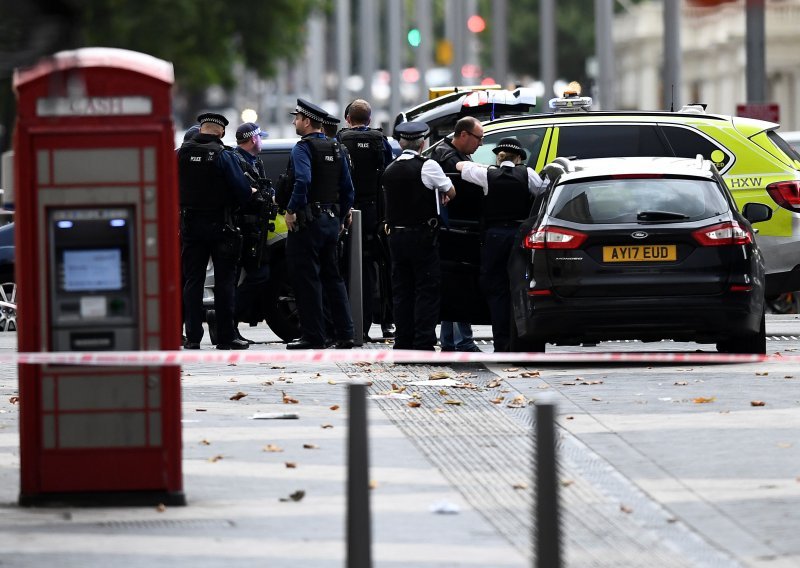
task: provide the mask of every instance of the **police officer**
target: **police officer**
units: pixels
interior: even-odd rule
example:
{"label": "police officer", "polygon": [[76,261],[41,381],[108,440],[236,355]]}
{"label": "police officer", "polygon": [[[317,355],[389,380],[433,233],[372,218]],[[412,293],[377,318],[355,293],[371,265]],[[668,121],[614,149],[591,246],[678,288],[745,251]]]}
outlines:
{"label": "police officer", "polygon": [[484,220],[485,233],[481,253],[480,285],[489,305],[495,352],[509,352],[509,335],[511,322],[510,303],[510,284],[507,269],[507,265],[513,246],[515,234],[520,224],[529,214],[532,199],[543,192],[546,184],[534,170],[524,165],[528,154],[516,138],[508,137],[500,140],[492,150],[497,156],[497,167],[488,167],[469,161],[459,162],[456,166],[464,180],[482,187],[485,195]]}
{"label": "police officer", "polygon": [[400,123],[394,130],[403,152],[384,172],[382,179],[386,202],[387,229],[392,262],[392,286],[396,331],[394,349],[434,350],[436,339],[435,329],[439,319],[441,276],[438,242],[438,227],[441,207],[456,195],[453,185],[437,162],[422,157],[419,153],[424,147],[424,138],[428,130],[426,123],[412,122]]}
{"label": "police officer", "polygon": [[[270,180],[266,178],[263,164],[259,156],[263,139],[269,137],[256,123],[248,122],[240,125],[236,132],[237,147],[234,154],[241,168],[251,185],[257,189],[250,198],[237,212],[237,222],[243,236],[242,256],[240,266],[245,270],[245,277],[236,289],[236,298],[235,321],[250,321],[249,313],[260,303],[258,295],[264,288],[270,277],[270,267],[266,257],[267,251],[266,242],[273,211],[273,202],[274,192]],[[238,339],[253,342],[242,337],[236,328]]]}
{"label": "police officer", "polygon": [[353,348],[353,325],[345,285],[337,267],[336,248],[339,234],[349,219],[354,193],[349,169],[343,159],[338,142],[327,138],[322,131],[322,122],[327,116],[326,111],[304,99],[298,99],[293,122],[297,133],[301,138],[291,151],[289,173],[293,180],[292,191],[286,210],[285,220],[289,230],[286,247],[288,266],[295,292],[302,333],[301,339],[287,344],[287,349],[325,348],[327,344],[323,303],[323,293],[333,321],[336,348]]}
{"label": "police officer", "polygon": [[355,190],[354,208],[361,211],[362,229],[362,278],[364,341],[372,341],[368,334],[373,322],[373,299],[378,283],[377,263],[380,253],[379,244],[377,240],[378,220],[377,205],[381,176],[386,167],[393,159],[392,149],[381,130],[370,128],[371,116],[371,107],[368,102],[362,99],[357,99],[348,105],[345,111],[345,120],[348,126],[337,133],[337,138],[348,151],[353,165],[352,177]]}
{"label": "police officer", "polygon": [[245,349],[249,347],[248,342],[237,339],[234,328],[234,300],[235,272],[241,246],[241,237],[232,222],[232,209],[248,200],[253,190],[237,164],[232,152],[224,147],[221,140],[228,122],[224,116],[212,112],[199,115],[200,132],[182,144],[178,152],[178,161],[181,219],[181,258],[184,280],[183,298],[187,341],[184,347],[188,349],[199,349],[203,333],[203,290],[209,257],[213,260],[215,273],[214,304],[217,323],[217,349]]}
{"label": "police officer", "polygon": [[[475,117],[463,117],[456,122],[452,139],[446,138],[431,152],[431,158],[438,162],[445,173],[451,177],[459,198],[446,212],[444,219],[445,226],[449,225],[449,218],[473,221],[478,221],[482,215],[483,205],[483,193],[480,187],[461,178],[456,168],[458,162],[471,160],[471,156],[483,142],[483,127]],[[454,351],[479,352],[480,348],[474,343],[472,328],[470,323],[443,321],[441,328],[441,341],[442,351]]]}

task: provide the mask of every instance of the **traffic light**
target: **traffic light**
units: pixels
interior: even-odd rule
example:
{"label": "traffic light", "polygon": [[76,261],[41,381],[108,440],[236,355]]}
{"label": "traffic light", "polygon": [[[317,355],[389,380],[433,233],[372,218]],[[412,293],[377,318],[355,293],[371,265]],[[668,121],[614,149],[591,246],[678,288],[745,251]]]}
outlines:
{"label": "traffic light", "polygon": [[410,46],[414,47],[418,47],[421,42],[421,35],[420,30],[416,28],[412,28],[407,35],[407,40]]}
{"label": "traffic light", "polygon": [[474,14],[468,18],[467,23],[467,27],[470,32],[475,33],[479,33],[483,32],[486,28],[486,23],[483,17],[477,14]]}

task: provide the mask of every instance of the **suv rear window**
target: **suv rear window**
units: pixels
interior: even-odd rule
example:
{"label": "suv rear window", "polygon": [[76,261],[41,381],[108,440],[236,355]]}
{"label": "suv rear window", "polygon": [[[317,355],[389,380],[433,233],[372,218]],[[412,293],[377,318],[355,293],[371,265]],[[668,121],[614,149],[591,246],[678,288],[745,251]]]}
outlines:
{"label": "suv rear window", "polygon": [[673,155],[663,140],[659,135],[657,126],[653,125],[599,125],[560,126],[557,156],[570,157],[581,159],[612,157],[669,156]]}
{"label": "suv rear window", "polygon": [[[662,129],[674,153],[665,155],[673,155],[677,157],[694,158],[699,154],[705,159],[714,161],[718,170],[724,171],[730,161],[730,157],[727,152],[722,151],[720,147],[710,140],[693,130],[688,128],[662,125]],[[716,150],[720,150],[720,154],[711,155]],[[716,160],[720,155],[723,156],[721,160]]]}
{"label": "suv rear window", "polygon": [[690,178],[663,177],[642,179],[615,179],[601,178],[560,185],[554,191],[549,210],[551,217],[565,221],[588,224],[638,223],[641,219],[639,215],[645,212],[667,214],[663,215],[652,215],[650,220],[671,221],[692,221],[706,219],[727,211],[729,207],[718,186],[714,181]]}

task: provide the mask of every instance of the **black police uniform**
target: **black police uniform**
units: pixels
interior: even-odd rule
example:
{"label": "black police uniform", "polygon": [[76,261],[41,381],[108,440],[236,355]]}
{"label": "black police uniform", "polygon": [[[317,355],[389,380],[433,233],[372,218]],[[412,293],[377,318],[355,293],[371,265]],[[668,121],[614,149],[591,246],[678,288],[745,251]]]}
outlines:
{"label": "black police uniform", "polygon": [[[295,294],[302,332],[301,340],[288,344],[289,349],[320,348],[328,345],[325,326],[323,295],[329,308],[337,347],[348,348],[353,346],[353,325],[346,289],[337,265],[336,250],[341,222],[352,206],[353,192],[349,169],[344,162],[337,142],[327,138],[320,131],[304,136],[292,150],[289,167],[294,181],[293,191],[287,207],[288,212],[297,214],[299,229],[289,232],[286,247],[287,262]],[[301,113],[321,123],[327,114],[323,109],[299,98],[295,114]]]}
{"label": "black police uniform", "polygon": [[[222,349],[242,349],[248,346],[236,340],[233,315],[235,270],[242,239],[231,223],[231,210],[250,196],[250,189],[230,150],[226,150],[219,138],[210,134],[199,133],[184,143],[178,151],[178,161],[181,219],[181,258],[184,281],[184,315],[188,348],[198,348],[204,333],[202,325],[204,319],[202,297],[209,257],[213,260],[215,273],[214,302],[217,325],[217,348]],[[227,125],[227,120],[220,115],[208,113],[198,116],[199,123],[214,122],[223,126]]]}
{"label": "black police uniform", "polygon": [[[381,179],[385,193],[387,226],[392,266],[392,288],[396,329],[394,349],[434,350],[441,298],[441,273],[438,242],[438,219],[436,203],[438,192],[427,187],[422,181],[422,170],[426,159],[408,150],[386,168]],[[395,136],[413,139],[422,137],[427,129],[418,123],[409,122],[398,125],[395,130]]]}
{"label": "black police uniform", "polygon": [[522,220],[527,217],[531,204],[531,196],[528,189],[528,173],[526,165],[491,167],[487,173],[488,192],[485,201],[485,224],[486,230],[481,251],[480,286],[487,300],[491,319],[495,353],[509,351],[511,317],[510,312],[510,286],[507,266],[513,246],[515,234]]}
{"label": "black police uniform", "polygon": [[254,323],[253,313],[260,314],[258,307],[260,303],[259,293],[263,291],[270,277],[270,265],[268,260],[267,235],[273,218],[273,204],[274,190],[266,176],[263,164],[259,158],[238,147],[234,153],[240,167],[250,182],[257,190],[244,205],[239,208],[236,214],[236,220],[243,237],[242,256],[239,266],[245,270],[245,277],[237,287],[235,295],[236,299],[235,320]]}
{"label": "black police uniform", "polygon": [[430,158],[439,163],[443,170],[450,178],[455,188],[457,197],[443,212],[445,228],[448,224],[448,218],[463,220],[477,221],[481,219],[483,204],[483,188],[462,179],[456,167],[457,162],[472,161],[470,156],[459,151],[452,143],[451,139],[445,139],[430,153]]}
{"label": "black police uniform", "polygon": [[355,127],[341,130],[336,137],[348,151],[353,166],[352,178],[355,191],[354,208],[361,212],[362,235],[362,273],[363,317],[365,340],[373,321],[373,300],[376,293],[378,279],[377,264],[380,257],[380,251],[377,239],[378,221],[377,202],[381,176],[386,166],[385,159],[385,138],[382,131],[365,127]]}

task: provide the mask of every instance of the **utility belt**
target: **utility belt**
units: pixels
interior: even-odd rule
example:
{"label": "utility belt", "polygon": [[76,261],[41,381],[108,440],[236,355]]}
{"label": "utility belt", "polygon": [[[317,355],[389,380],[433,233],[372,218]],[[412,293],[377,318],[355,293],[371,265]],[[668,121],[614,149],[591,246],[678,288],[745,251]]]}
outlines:
{"label": "utility belt", "polygon": [[385,230],[386,235],[409,233],[419,233],[424,239],[425,243],[435,246],[438,242],[439,228],[439,218],[433,217],[424,222],[419,224],[409,225],[386,225]]}
{"label": "utility belt", "polygon": [[326,215],[332,218],[338,218],[340,213],[340,208],[338,204],[332,203],[328,203],[312,202],[303,207],[296,210],[298,228],[301,228],[315,221],[322,216]]}

